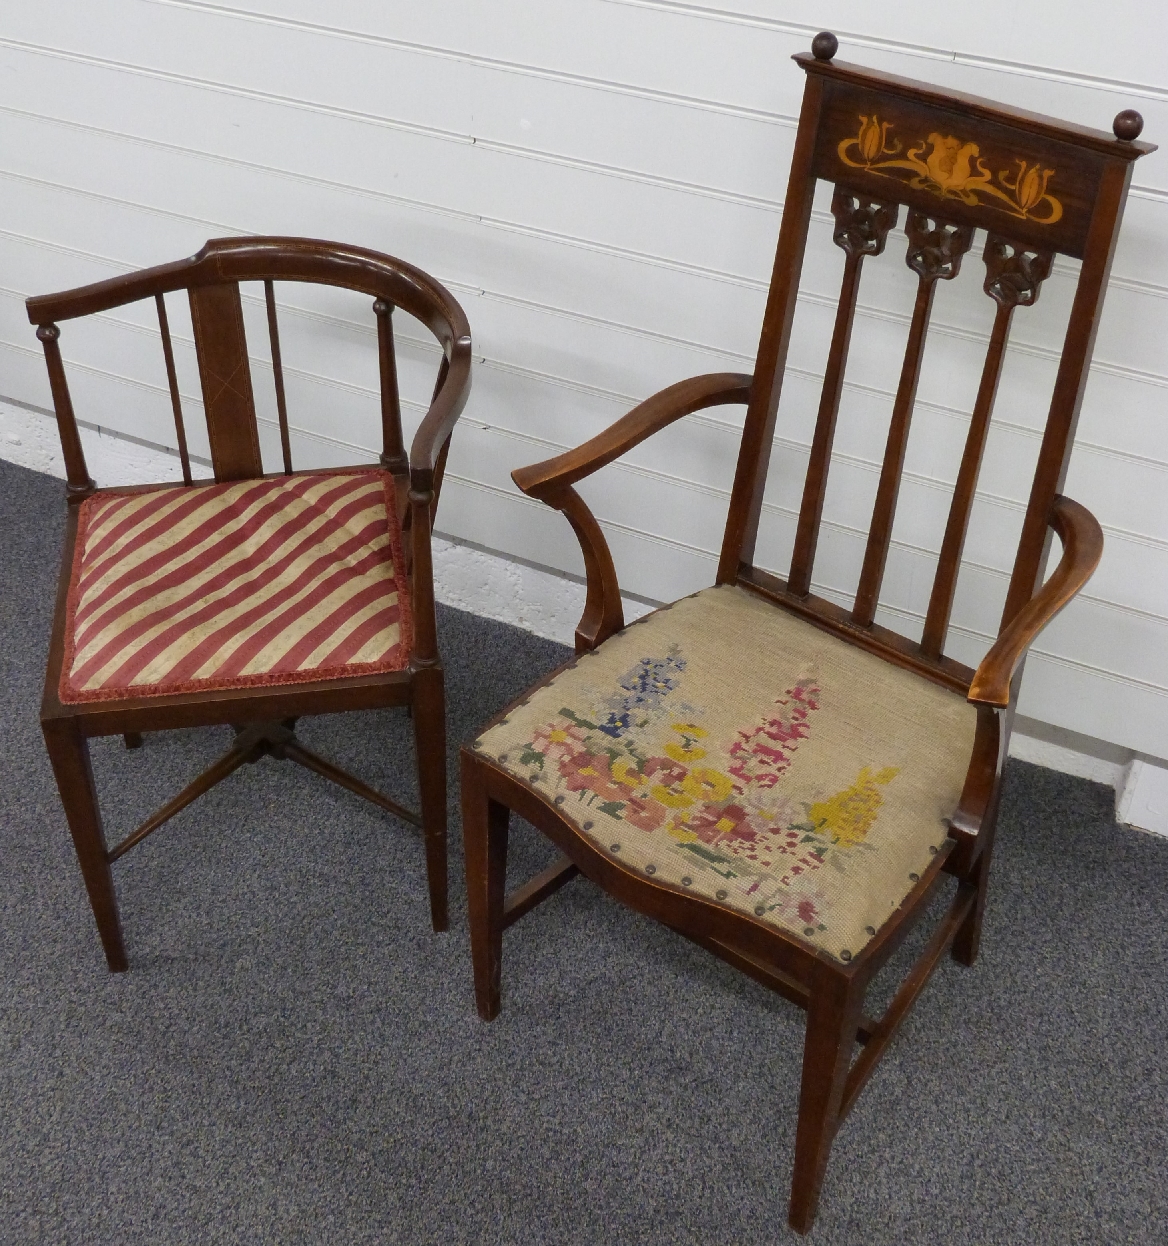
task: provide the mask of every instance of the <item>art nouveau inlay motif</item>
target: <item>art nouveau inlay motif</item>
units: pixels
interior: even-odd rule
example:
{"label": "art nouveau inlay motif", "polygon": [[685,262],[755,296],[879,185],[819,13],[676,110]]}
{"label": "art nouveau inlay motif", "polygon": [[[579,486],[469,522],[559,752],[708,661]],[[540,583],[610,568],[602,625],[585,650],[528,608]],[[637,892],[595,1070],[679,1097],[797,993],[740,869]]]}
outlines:
{"label": "art nouveau inlay motif", "polygon": [[978,144],[936,131],[906,147],[903,140],[889,137],[895,124],[861,113],[859,133],[838,143],[837,154],[844,164],[877,175],[906,181],[910,186],[933,193],[940,198],[957,198],[967,204],[993,207],[1041,225],[1055,224],[1063,215],[1063,203],[1046,189],[1057,171],[1019,157],[1012,157],[1013,167],[995,173],[987,167]]}

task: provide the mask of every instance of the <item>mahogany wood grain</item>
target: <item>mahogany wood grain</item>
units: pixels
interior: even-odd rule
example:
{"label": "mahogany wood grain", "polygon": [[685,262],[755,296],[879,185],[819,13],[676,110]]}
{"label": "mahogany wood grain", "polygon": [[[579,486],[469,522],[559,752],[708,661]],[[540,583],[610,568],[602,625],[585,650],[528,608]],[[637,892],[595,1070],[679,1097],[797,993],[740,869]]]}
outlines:
{"label": "mahogany wood grain", "polygon": [[1051,506],[1050,525],[1063,543],[1063,556],[1049,580],[1007,623],[977,669],[968,694],[972,702],[1005,707],[1010,702],[1010,686],[1015,669],[1036,637],[1076,595],[1093,573],[1102,555],[1103,535],[1098,523],[1088,510],[1070,499],[1057,495]]}
{"label": "mahogany wood grain", "polygon": [[944,647],[962,554],[1001,373],[1013,312],[1017,306],[1032,306],[1037,300],[1042,282],[1049,273],[1054,256],[1049,252],[1030,253],[1001,237],[990,234],[985,247],[986,276],[983,288],[995,302],[997,309],[949,513],[920,645],[925,656],[938,657]]}
{"label": "mahogany wood grain", "polygon": [[504,906],[502,924],[504,929],[513,924],[580,874],[579,868],[567,856],[561,858],[536,875],[507,897]]}
{"label": "mahogany wood grain", "polygon": [[776,422],[815,190],[813,159],[823,93],[818,79],[809,78],[805,87],[771,281],[761,335],[718,568],[717,583],[734,583],[740,563],[752,561]]}
{"label": "mahogany wood grain", "polygon": [[66,471],[68,500],[79,502],[92,493],[96,487],[88,472],[59,346],[60,329],[53,323],[41,323],[37,330],[37,337],[42,343],[47,365]]}
{"label": "mahogany wood grain", "polygon": [[403,439],[394,333],[392,319],[394,306],[386,299],[376,299],[373,305],[377,323],[381,393],[382,444],[381,463],[394,472],[408,469],[408,462]]}
{"label": "mahogany wood grain", "polygon": [[862,264],[865,256],[882,254],[889,230],[896,225],[898,205],[869,200],[837,186],[833,195],[832,212],[836,220],[835,243],[844,249],[846,257],[839,301],[807,471],[788,584],[789,591],[800,597],[809,591],[826,490],[827,478],[854,318]]}
{"label": "mahogany wood grain", "polygon": [[282,458],[285,475],[291,475],[293,470],[290,442],[290,437],[276,307],[273,282],[269,280],[264,281],[265,299],[277,410],[281,442]]}
{"label": "mahogany wood grain", "polygon": [[918,275],[918,286],[899,383],[897,389],[860,578],[852,614],[853,620],[863,628],[873,623],[888,556],[908,439],[937,279],[951,280],[959,274],[961,258],[973,241],[973,229],[934,221],[919,212],[909,211],[906,227],[909,243],[906,262]]}
{"label": "mahogany wood grain", "polygon": [[220,482],[250,479],[262,475],[263,471],[241,300],[238,283],[199,286],[188,290],[211,454],[216,480]]}
{"label": "mahogany wood grain", "polygon": [[155,300],[161,340],[175,426],[176,436],[184,484],[190,485],[192,481],[190,462],[172,344],[164,296],[160,293],[155,296]]}

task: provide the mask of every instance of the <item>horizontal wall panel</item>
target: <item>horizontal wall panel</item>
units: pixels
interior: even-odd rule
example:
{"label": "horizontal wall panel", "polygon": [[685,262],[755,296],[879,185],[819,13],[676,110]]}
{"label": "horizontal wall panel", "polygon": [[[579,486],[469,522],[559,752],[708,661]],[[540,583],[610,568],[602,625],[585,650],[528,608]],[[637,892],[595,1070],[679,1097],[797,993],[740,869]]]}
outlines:
{"label": "horizontal wall panel", "polygon": [[[439,528],[521,557],[579,572],[579,555],[567,524],[516,493],[509,472],[594,436],[636,402],[688,374],[752,368],[779,222],[804,74],[788,60],[821,25],[840,25],[841,57],[1105,128],[1120,107],[1140,107],[1152,142],[1168,137],[1168,97],[1147,44],[1113,57],[1122,9],[1060,22],[1049,3],[991,18],[827,7],[674,3],[670,0],[581,0],[570,6],[375,3],[371,0],[249,0],[248,6],[190,0],[57,0],[0,17],[0,350],[6,395],[44,407],[49,401],[42,356],[21,299],[194,253],[209,236],[250,232],[336,237],[401,255],[450,285],[474,329],[475,388],[453,445]],[[1168,160],[1160,152],[1138,164],[1065,490],[1095,511],[1106,528],[1105,558],[1086,592],[1039,641],[1022,706],[1029,715],[1164,757],[1164,630],[1168,616],[1168,427],[1160,416],[1168,383]],[[682,420],[582,486],[609,533],[626,588],[662,600],[711,581],[741,432],[742,407],[722,407]],[[959,279],[938,289],[879,618],[911,636],[919,631],[992,320],[979,237]],[[995,633],[1079,267],[1061,259],[1035,308],[1018,311],[957,592],[950,651],[974,663]],[[815,579],[818,590],[846,600],[857,578],[914,295],[901,221],[883,257],[865,266]],[[334,465],[375,455],[380,441],[375,332],[366,299],[283,285],[277,291],[295,461]],[[759,561],[785,574],[842,269],[842,253],[831,243],[830,187],[818,189],[759,540]],[[166,446],[175,434],[150,303],[63,328],[62,342],[81,418]],[[270,360],[260,290],[243,292],[265,463],[279,463]],[[424,330],[401,319],[398,342],[407,436],[426,407],[438,357]],[[181,296],[168,301],[193,449],[205,450],[190,321]]]}

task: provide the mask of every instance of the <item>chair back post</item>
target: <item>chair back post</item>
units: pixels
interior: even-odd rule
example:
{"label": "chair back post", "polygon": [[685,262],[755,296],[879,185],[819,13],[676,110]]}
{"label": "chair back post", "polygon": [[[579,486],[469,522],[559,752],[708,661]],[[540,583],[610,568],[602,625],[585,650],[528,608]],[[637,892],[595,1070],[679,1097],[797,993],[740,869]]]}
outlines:
{"label": "chair back post", "polygon": [[747,409],[716,582],[720,584],[735,583],[742,563],[752,561],[792,326],[815,188],[813,166],[823,93],[820,79],[807,77],[770,288],[761,333],[750,400]]}
{"label": "chair back post", "polygon": [[96,486],[88,472],[59,347],[60,329],[55,323],[45,323],[38,326],[36,334],[43,346],[66,470],[66,492],[69,503],[78,503],[94,492]]}
{"label": "chair back post", "polygon": [[387,299],[379,298],[372,303],[377,321],[381,399],[381,410],[383,446],[380,458],[381,464],[392,472],[405,472],[408,468],[408,457],[405,451],[402,430],[399,387],[396,363],[394,334],[392,320],[395,305]]}
{"label": "chair back post", "polygon": [[[1051,507],[1064,486],[1086,386],[1095,339],[1135,160],[1125,153],[1122,158],[1106,160],[1088,232],[1082,268],[1075,293],[1017,555],[999,630],[1004,630],[1035,593],[1042,580],[1053,533],[1050,527]],[[1117,148],[1131,147],[1131,141],[1118,138],[1126,112],[1116,117]]]}
{"label": "chair back post", "polygon": [[413,644],[411,663],[416,668],[436,666],[439,660],[437,641],[431,541],[432,531],[431,517],[434,503],[434,492],[432,488],[416,488],[411,486],[408,495],[410,506],[410,522],[407,537],[411,541],[412,556],[410,563],[411,589],[411,603],[413,614]]}

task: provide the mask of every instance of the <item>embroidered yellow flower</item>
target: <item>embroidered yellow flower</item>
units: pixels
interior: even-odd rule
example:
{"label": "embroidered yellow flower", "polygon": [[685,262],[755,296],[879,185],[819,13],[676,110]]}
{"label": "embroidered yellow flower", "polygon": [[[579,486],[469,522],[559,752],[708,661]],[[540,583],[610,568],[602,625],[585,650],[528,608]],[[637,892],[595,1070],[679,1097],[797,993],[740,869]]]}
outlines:
{"label": "embroidered yellow flower", "polygon": [[728,776],[714,769],[694,768],[682,781],[682,790],[695,799],[716,802],[724,801],[734,789],[733,780]]}
{"label": "embroidered yellow flower", "polygon": [[694,802],[693,798],[685,794],[673,790],[663,785],[654,785],[650,790],[653,798],[668,807],[675,808],[685,808],[691,806]]}
{"label": "embroidered yellow flower", "polygon": [[682,737],[681,743],[671,742],[665,744],[664,751],[669,757],[678,762],[687,763],[698,760],[706,756],[706,750],[698,746],[695,742],[708,734],[704,729],[692,723],[676,722],[670,728]]}
{"label": "embroidered yellow flower", "polygon": [[638,769],[632,764],[628,758],[619,757],[611,763],[611,772],[614,779],[620,784],[634,788],[638,787],[642,781],[642,777]]}
{"label": "embroidered yellow flower", "polygon": [[852,785],[827,799],[809,806],[809,819],[818,833],[830,835],[834,842],[844,847],[852,847],[862,842],[874,823],[884,798],[878,787],[890,783],[900,771],[898,767],[886,767],[874,773],[869,767],[863,767]]}
{"label": "embroidered yellow flower", "polygon": [[553,742],[559,743],[568,740],[570,737],[566,731],[559,729],[555,729],[548,732],[548,739]]}

